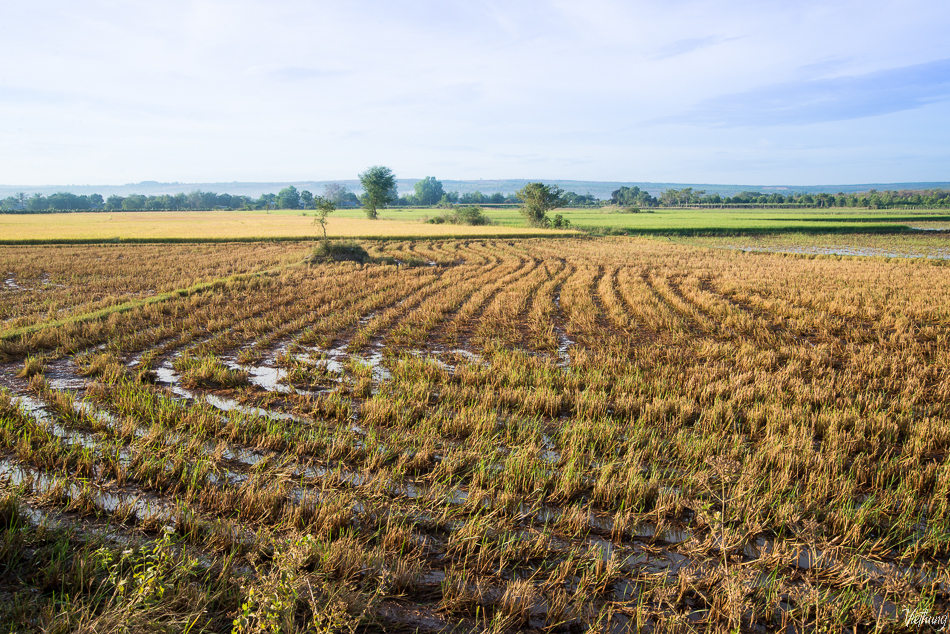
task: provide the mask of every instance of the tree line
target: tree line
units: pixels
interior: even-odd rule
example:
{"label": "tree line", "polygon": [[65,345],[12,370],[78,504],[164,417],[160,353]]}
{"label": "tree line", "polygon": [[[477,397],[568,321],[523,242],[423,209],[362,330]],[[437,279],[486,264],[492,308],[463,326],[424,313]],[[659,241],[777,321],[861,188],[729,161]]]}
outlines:
{"label": "tree line", "polygon": [[[335,208],[350,207],[363,207],[370,218],[375,217],[377,208],[390,206],[401,207],[448,207],[456,205],[504,204],[519,205],[523,202],[516,194],[471,192],[445,191],[442,182],[430,175],[415,183],[413,193],[399,194],[396,188],[396,177],[388,167],[373,166],[359,176],[364,193],[358,196],[339,183],[329,183],[320,197],[290,185],[276,193],[263,194],[258,198],[197,190],[187,193],[152,195],[131,194],[127,196],[112,195],[105,199],[101,194],[77,195],[67,192],[60,192],[47,196],[37,193],[32,196],[21,193],[0,200],[0,211],[8,213],[39,213],[79,211],[170,211],[291,209],[310,210],[317,209],[321,200],[332,202]],[[604,203],[589,194],[583,195],[564,191],[561,196],[566,207],[594,207]]]}
{"label": "tree line", "polygon": [[[412,193],[399,194],[396,188],[396,177],[388,167],[374,166],[358,176],[364,192],[359,196],[340,183],[329,183],[320,197],[290,185],[276,193],[261,194],[258,198],[197,190],[187,193],[155,195],[103,196],[99,194],[77,195],[67,192],[59,192],[46,196],[39,193],[29,196],[22,192],[0,200],[0,211],[8,213],[35,213],[73,211],[156,211],[301,209],[316,210],[321,200],[331,201],[335,208],[363,207],[371,218],[376,217],[376,209],[384,207],[448,207],[456,205],[506,204],[524,205],[523,190],[511,194],[445,191],[442,182],[430,175],[416,182]],[[921,207],[928,208],[950,208],[950,191],[939,189],[928,190],[870,191],[857,193],[771,193],[745,191],[730,197],[691,188],[667,189],[657,197],[635,186],[614,189],[609,200],[601,200],[591,195],[559,190],[559,207],[588,207],[617,206],[627,208],[684,207],[717,207],[862,208],[880,209]]]}
{"label": "tree line", "polygon": [[[190,193],[165,194],[148,196],[137,194],[126,196],[113,195],[105,198],[99,194],[77,195],[66,192],[60,192],[46,196],[37,193],[29,197],[22,193],[0,200],[0,210],[9,213],[34,213],[72,211],[183,211],[220,209],[224,210],[302,209],[315,209],[315,196],[307,190],[299,191],[291,185],[277,193],[263,194],[258,198],[197,190]],[[359,205],[358,197],[340,184],[327,185],[328,193],[338,207]]]}
{"label": "tree line", "polygon": [[920,207],[929,208],[950,208],[950,191],[940,189],[924,190],[877,191],[873,189],[866,192],[846,194],[792,192],[787,194],[744,191],[730,197],[691,188],[664,190],[658,198],[636,187],[622,187],[612,192],[610,204],[626,207],[744,207],[753,206],[774,207],[778,206],[816,208],[862,208],[879,209]]}

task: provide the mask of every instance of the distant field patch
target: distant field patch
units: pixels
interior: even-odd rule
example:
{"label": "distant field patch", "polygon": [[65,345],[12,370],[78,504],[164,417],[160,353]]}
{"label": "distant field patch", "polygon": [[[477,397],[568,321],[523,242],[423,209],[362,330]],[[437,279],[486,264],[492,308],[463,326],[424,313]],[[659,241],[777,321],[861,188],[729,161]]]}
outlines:
{"label": "distant field patch", "polygon": [[[756,209],[662,209],[644,210],[639,213],[621,213],[615,208],[562,208],[548,214],[560,214],[571,223],[572,228],[595,230],[617,230],[632,233],[670,235],[727,235],[785,233],[893,233],[909,231],[914,227],[940,228],[944,225],[950,226],[950,215],[928,211],[917,213],[899,210],[834,209],[780,210]],[[380,218],[388,220],[421,221],[438,214],[440,210],[426,209],[387,209],[380,212]],[[485,208],[484,212],[496,225],[511,226],[524,226],[524,219],[517,208]],[[337,211],[337,214],[355,218],[363,212],[357,209]]]}
{"label": "distant field patch", "polygon": [[[322,233],[313,223],[313,211],[282,210],[271,211],[155,212],[113,212],[45,214],[0,214],[0,243],[87,242],[112,241],[189,241],[194,242],[315,239]],[[574,229],[602,232],[623,232],[631,234],[679,236],[716,236],[853,233],[872,234],[916,233],[916,228],[939,229],[950,225],[950,215],[860,210],[803,211],[658,209],[640,213],[620,213],[613,209],[571,209],[557,209],[549,216],[562,215]],[[494,224],[487,226],[429,224],[426,220],[442,214],[444,209],[381,209],[379,220],[367,220],[360,209],[337,210],[328,220],[327,232],[330,237],[367,238],[539,237],[558,235],[572,235],[572,231],[546,230],[526,227],[524,219],[516,208],[485,208],[484,213]]]}
{"label": "distant field patch", "polygon": [[697,246],[705,246],[749,251],[817,255],[950,259],[950,244],[945,236],[929,232],[914,232],[895,234],[838,234],[830,235],[794,233],[754,236],[719,236],[676,238],[675,242]]}
{"label": "distant field patch", "polygon": [[[313,218],[300,212],[217,211],[213,212],[116,212],[48,214],[0,214],[0,242],[32,241],[89,241],[128,240],[133,241],[158,240],[297,239],[318,238],[320,228],[313,225]],[[331,217],[328,221],[327,230],[329,237],[393,237],[400,238],[417,237],[518,236],[569,233],[508,226],[473,226],[427,224],[414,217],[406,216],[373,221],[357,217]]]}

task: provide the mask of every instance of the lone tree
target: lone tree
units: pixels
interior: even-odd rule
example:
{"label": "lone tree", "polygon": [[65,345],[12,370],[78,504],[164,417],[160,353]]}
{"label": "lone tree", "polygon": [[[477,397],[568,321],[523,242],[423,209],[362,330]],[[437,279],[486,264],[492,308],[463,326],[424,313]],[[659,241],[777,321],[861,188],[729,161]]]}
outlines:
{"label": "lone tree", "polygon": [[316,211],[313,224],[319,224],[323,232],[323,239],[325,244],[329,242],[326,231],[327,215],[336,210],[336,204],[331,199],[321,196],[316,196],[313,200]]}
{"label": "lone tree", "polygon": [[375,219],[379,216],[376,209],[398,199],[395,176],[390,168],[380,166],[372,166],[359,176],[360,183],[365,192],[361,198],[368,219]]}
{"label": "lone tree", "polygon": [[516,192],[516,197],[522,201],[521,213],[525,216],[531,226],[540,227],[546,227],[550,225],[550,221],[547,216],[548,211],[562,206],[564,201],[561,199],[562,189],[555,185],[546,185],[539,182],[528,184]]}

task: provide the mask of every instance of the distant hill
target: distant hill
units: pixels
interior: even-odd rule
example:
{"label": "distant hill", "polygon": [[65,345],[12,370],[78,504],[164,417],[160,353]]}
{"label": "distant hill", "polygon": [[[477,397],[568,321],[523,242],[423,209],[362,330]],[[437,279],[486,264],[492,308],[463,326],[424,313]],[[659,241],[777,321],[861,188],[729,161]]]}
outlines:
{"label": "distant hill", "polygon": [[[652,182],[590,181],[549,179],[511,179],[455,180],[441,179],[445,191],[496,193],[513,193],[528,183],[539,181],[560,186],[565,190],[581,194],[591,194],[600,199],[609,199],[611,192],[623,186],[643,189],[655,196],[667,189],[691,188],[725,196],[732,196],[743,191],[777,192],[785,194],[794,192],[811,193],[848,193],[868,191],[903,190],[950,189],[950,182],[875,183],[843,185],[742,185]],[[150,195],[173,194],[198,190],[249,196],[256,198],[265,193],[275,193],[288,185],[317,194],[322,193],[325,185],[331,182],[341,183],[358,194],[361,190],[358,179],[329,181],[253,182],[236,182],[192,183],[147,181],[122,185],[48,185],[38,186],[16,185],[0,185],[0,199],[19,193],[49,195],[58,192],[68,192],[78,195],[97,193],[104,196],[137,194]],[[399,193],[410,193],[418,179],[405,178],[397,180]]]}

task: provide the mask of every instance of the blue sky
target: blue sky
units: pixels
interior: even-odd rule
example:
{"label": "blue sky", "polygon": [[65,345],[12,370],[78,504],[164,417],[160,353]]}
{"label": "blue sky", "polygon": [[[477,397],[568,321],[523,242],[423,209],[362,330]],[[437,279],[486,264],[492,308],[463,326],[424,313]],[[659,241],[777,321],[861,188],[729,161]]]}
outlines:
{"label": "blue sky", "polygon": [[146,180],[193,182],[321,180],[352,178],[371,164],[389,165],[399,177],[565,179],[803,185],[950,180],[950,3],[943,1],[793,1],[723,2],[587,0],[583,2],[493,1],[179,2],[35,1],[4,6],[0,32],[0,184],[116,184]]}

